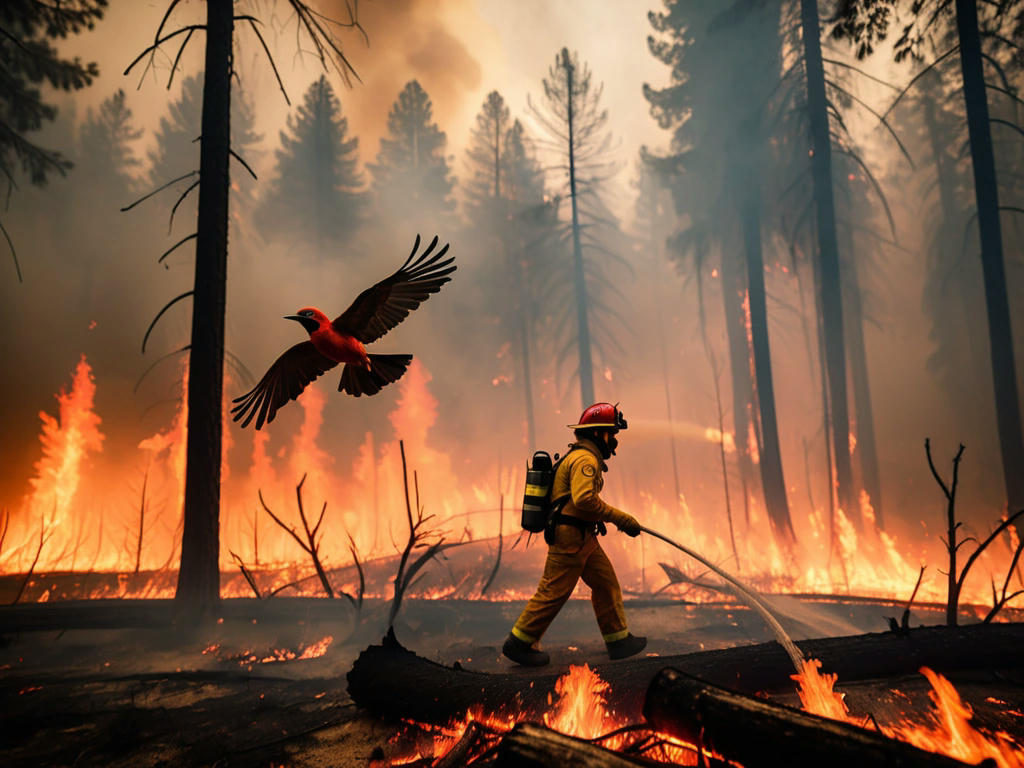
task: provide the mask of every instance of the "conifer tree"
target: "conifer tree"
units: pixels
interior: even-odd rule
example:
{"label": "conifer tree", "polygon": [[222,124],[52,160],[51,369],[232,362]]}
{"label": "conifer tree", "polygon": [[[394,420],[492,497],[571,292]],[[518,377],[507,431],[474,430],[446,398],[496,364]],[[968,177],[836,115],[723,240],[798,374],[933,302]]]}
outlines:
{"label": "conifer tree", "polygon": [[306,90],[303,103],[287,120],[287,130],[280,133],[281,147],[276,154],[276,172],[271,188],[261,205],[258,220],[265,234],[280,233],[289,236],[304,234],[320,249],[325,241],[350,235],[359,227],[365,203],[362,174],[357,169],[358,138],[348,136],[348,120],[341,115],[341,105],[326,77],[322,76]]}
{"label": "conifer tree", "polygon": [[494,207],[498,201],[509,197],[503,187],[503,178],[506,174],[503,162],[503,144],[508,137],[510,113],[505,101],[498,91],[492,91],[487,97],[476,119],[476,123],[471,132],[471,143],[467,153],[467,164],[470,172],[463,191],[470,220],[478,220],[478,215],[491,216],[498,214]]}
{"label": "conifer tree", "polygon": [[132,110],[126,105],[126,95],[124,89],[118,89],[112,96],[102,102],[98,110],[89,109],[79,132],[77,149],[75,158],[76,172],[85,178],[94,179],[100,177],[118,181],[127,192],[134,186],[133,172],[141,164],[130,144],[142,136],[142,131],[134,126]]}
{"label": "conifer tree", "polygon": [[[44,186],[51,174],[64,175],[72,163],[58,151],[37,146],[28,136],[56,118],[56,107],[44,101],[40,89],[42,82],[65,91],[79,90],[89,85],[98,74],[96,63],[84,63],[77,57],[72,60],[60,57],[50,41],[90,29],[102,16],[107,0],[76,0],[41,2],[34,0],[6,0],[0,4],[0,169],[7,184],[8,193],[16,187],[16,174],[24,174],[34,186]],[[15,250],[0,219],[0,231],[7,240],[20,283],[21,274]]]}
{"label": "conifer tree", "polygon": [[378,216],[408,222],[434,230],[438,228],[438,220],[455,210],[452,195],[454,184],[445,152],[447,140],[446,135],[432,119],[432,101],[417,80],[413,80],[405,85],[389,112],[386,137],[382,137],[376,163],[368,165],[372,176]]}
{"label": "conifer tree", "polygon": [[[148,174],[149,184],[153,189],[158,188],[179,177],[185,176],[199,167],[201,120],[204,81],[202,73],[184,78],[178,99],[170,103],[167,115],[161,117],[156,134],[156,146],[148,152],[150,165]],[[230,128],[232,150],[241,157],[251,159],[251,154],[262,137],[254,131],[254,116],[251,105],[242,92],[236,91],[231,101]],[[244,203],[251,199],[254,186],[252,176],[243,172],[234,175],[233,202]],[[195,212],[195,200],[186,214],[184,201],[175,216],[188,220]],[[189,176],[176,184],[176,188],[184,192],[196,179]],[[168,206],[174,204],[163,198]]]}
{"label": "conifer tree", "polygon": [[556,292],[563,285],[571,285],[571,295],[556,296],[552,306],[572,307],[571,315],[557,320],[560,328],[575,328],[575,338],[570,338],[558,355],[559,362],[565,361],[572,346],[576,346],[578,363],[577,370],[582,408],[594,402],[594,354],[604,346],[617,346],[606,320],[615,313],[602,294],[615,290],[603,275],[602,262],[609,260],[623,262],[613,241],[622,235],[614,216],[601,198],[602,186],[617,170],[609,157],[611,136],[607,129],[608,112],[600,105],[603,86],[594,84],[589,66],[579,60],[578,54],[563,47],[543,80],[544,98],[538,105],[528,99],[529,110],[545,130],[558,157],[554,167],[567,174],[567,187],[564,191],[569,203],[569,221],[566,226],[565,239],[571,246],[569,280],[553,280],[549,283]]}

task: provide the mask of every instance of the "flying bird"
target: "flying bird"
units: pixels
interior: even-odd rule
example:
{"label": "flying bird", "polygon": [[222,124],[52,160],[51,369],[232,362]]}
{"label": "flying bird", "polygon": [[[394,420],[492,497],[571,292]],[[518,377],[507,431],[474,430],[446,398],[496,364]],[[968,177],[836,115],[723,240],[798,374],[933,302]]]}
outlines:
{"label": "flying bird", "polygon": [[294,345],[280,356],[251,391],[233,400],[232,418],[244,428],[255,418],[257,430],[274,419],[276,412],[290,400],[296,399],[308,384],[340,363],[344,364],[338,390],[357,397],[376,394],[384,386],[401,378],[412,360],[411,354],[368,354],[363,346],[377,340],[397,325],[433,293],[437,293],[456,269],[453,257],[443,259],[449,248],[447,243],[431,257],[439,239],[435,236],[423,253],[416,257],[421,241],[417,234],[410,256],[396,272],[362,292],[346,311],[332,321],[318,308],[306,307],[284,318],[299,322],[310,335],[310,339]]}

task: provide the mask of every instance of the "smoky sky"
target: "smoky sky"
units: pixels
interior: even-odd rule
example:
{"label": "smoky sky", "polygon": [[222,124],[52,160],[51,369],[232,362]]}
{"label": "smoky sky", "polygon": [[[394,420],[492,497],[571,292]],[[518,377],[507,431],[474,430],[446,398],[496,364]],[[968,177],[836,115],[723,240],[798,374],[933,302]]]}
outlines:
{"label": "smoky sky", "polygon": [[[84,352],[95,365],[99,413],[110,436],[104,451],[130,453],[139,439],[163,427],[173,414],[174,368],[158,368],[136,395],[132,387],[154,358],[187,342],[188,310],[181,306],[161,321],[145,359],[139,352],[140,338],[159,306],[190,286],[191,258],[179,253],[161,270],[155,257],[178,238],[166,232],[166,203],[125,217],[116,210],[128,200],[111,198],[104,218],[74,224],[68,220],[88,199],[107,194],[72,174],[66,182],[20,193],[12,201],[10,224],[27,279],[19,285],[8,262],[0,262],[0,314],[6,330],[0,351],[5,369],[0,410],[1,505],[18,507],[38,455],[39,410],[54,412],[54,397]],[[624,228],[631,228],[634,161],[639,146],[665,147],[669,136],[651,120],[640,86],[666,84],[667,72],[647,51],[646,4],[485,0],[363,0],[359,19],[370,42],[354,29],[338,33],[359,79],[347,86],[330,74],[352,134],[360,138],[361,167],[374,160],[390,107],[403,85],[415,77],[429,94],[457,177],[464,175],[464,153],[474,116],[490,90],[503,93],[514,117],[525,117],[526,95],[540,98],[541,81],[562,45],[577,50],[603,88],[620,169],[611,194]],[[929,328],[921,307],[925,235],[921,230],[921,187],[869,119],[849,120],[891,197],[900,248],[879,258],[878,289],[866,333],[883,481],[892,514],[918,522],[940,499],[928,473],[921,444],[930,435],[938,455],[953,454],[958,440],[969,443],[963,478],[967,512],[988,521],[1000,490],[990,471],[996,458],[994,416],[965,426],[928,372]],[[703,438],[703,428],[716,424],[712,371],[698,335],[696,282],[668,263],[661,249],[640,245],[622,255],[633,271],[615,278],[628,328],[621,336],[623,352],[607,356],[596,373],[597,397],[620,402],[635,429],[625,436],[609,480],[609,492],[634,501],[643,493],[672,495],[669,435],[676,429],[680,483],[698,514],[717,516],[721,507],[717,446]],[[522,464],[529,451],[515,417],[519,391],[501,382],[515,373],[506,348],[489,342],[494,321],[480,318],[474,279],[483,274],[487,254],[475,254],[455,221],[440,233],[461,263],[456,279],[381,343],[385,352],[414,352],[432,374],[430,385],[440,404],[436,440],[450,453],[460,482],[478,482],[491,461]],[[250,234],[251,211],[240,211],[232,238],[227,321],[230,347],[258,375],[297,336],[281,316],[309,304],[337,313],[361,290],[402,263],[415,232],[405,221],[380,221],[356,243],[345,243],[329,258],[305,259],[299,243],[266,243]],[[165,2],[114,2],[95,31],[62,43],[62,50],[99,63],[102,75],[92,87],[74,96],[54,96],[64,122],[45,136],[59,147],[89,110],[122,86],[143,135],[133,147],[143,161],[158,123],[184,78],[201,68],[201,42],[193,41],[168,92],[169,56],[157,56],[149,73],[120,74],[152,38]],[[809,484],[819,507],[826,496],[816,372],[806,357],[798,294],[791,276],[782,271],[784,244],[766,243],[770,328],[786,480],[794,507],[807,504]],[[262,143],[252,163],[263,184],[273,176],[274,153],[289,110],[251,30],[238,29],[239,87],[252,102]],[[550,450],[562,449],[580,406],[576,382],[558,378],[550,339],[539,339],[537,419],[540,442]],[[282,4],[264,0],[238,6],[266,20],[265,33],[294,107],[322,69],[314,55],[295,52],[295,23]],[[335,447],[342,470],[370,425],[385,423],[398,395],[390,391],[356,406],[339,398],[334,380],[325,383],[325,443]],[[705,285],[710,337],[724,359],[721,288],[712,278]],[[300,423],[301,411],[291,403],[275,423],[285,433]],[[860,96],[883,105],[884,88],[865,85]],[[179,23],[193,23],[202,4],[184,4]],[[990,401],[991,385],[981,370],[975,397]],[[323,13],[344,19],[344,2],[320,4]],[[552,173],[548,185],[554,193],[564,180]]]}

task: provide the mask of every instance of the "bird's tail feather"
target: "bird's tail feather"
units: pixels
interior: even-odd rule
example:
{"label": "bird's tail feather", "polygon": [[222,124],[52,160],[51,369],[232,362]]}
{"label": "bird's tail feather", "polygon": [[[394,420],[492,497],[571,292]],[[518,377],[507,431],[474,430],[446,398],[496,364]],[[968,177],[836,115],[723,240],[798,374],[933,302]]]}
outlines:
{"label": "bird's tail feather", "polygon": [[364,394],[369,396],[377,393],[386,385],[398,380],[405,372],[412,360],[412,354],[369,354],[370,364],[370,370],[349,363],[344,367],[339,385],[339,391],[358,397]]}

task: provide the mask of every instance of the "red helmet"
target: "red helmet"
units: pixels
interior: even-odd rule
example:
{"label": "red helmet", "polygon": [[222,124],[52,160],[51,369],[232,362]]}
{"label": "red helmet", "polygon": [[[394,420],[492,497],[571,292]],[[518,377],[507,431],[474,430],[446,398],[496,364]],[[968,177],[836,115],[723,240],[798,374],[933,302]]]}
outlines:
{"label": "red helmet", "polygon": [[584,410],[577,424],[566,425],[573,429],[596,428],[603,428],[619,430],[627,429],[627,423],[617,406],[606,402],[592,404]]}

